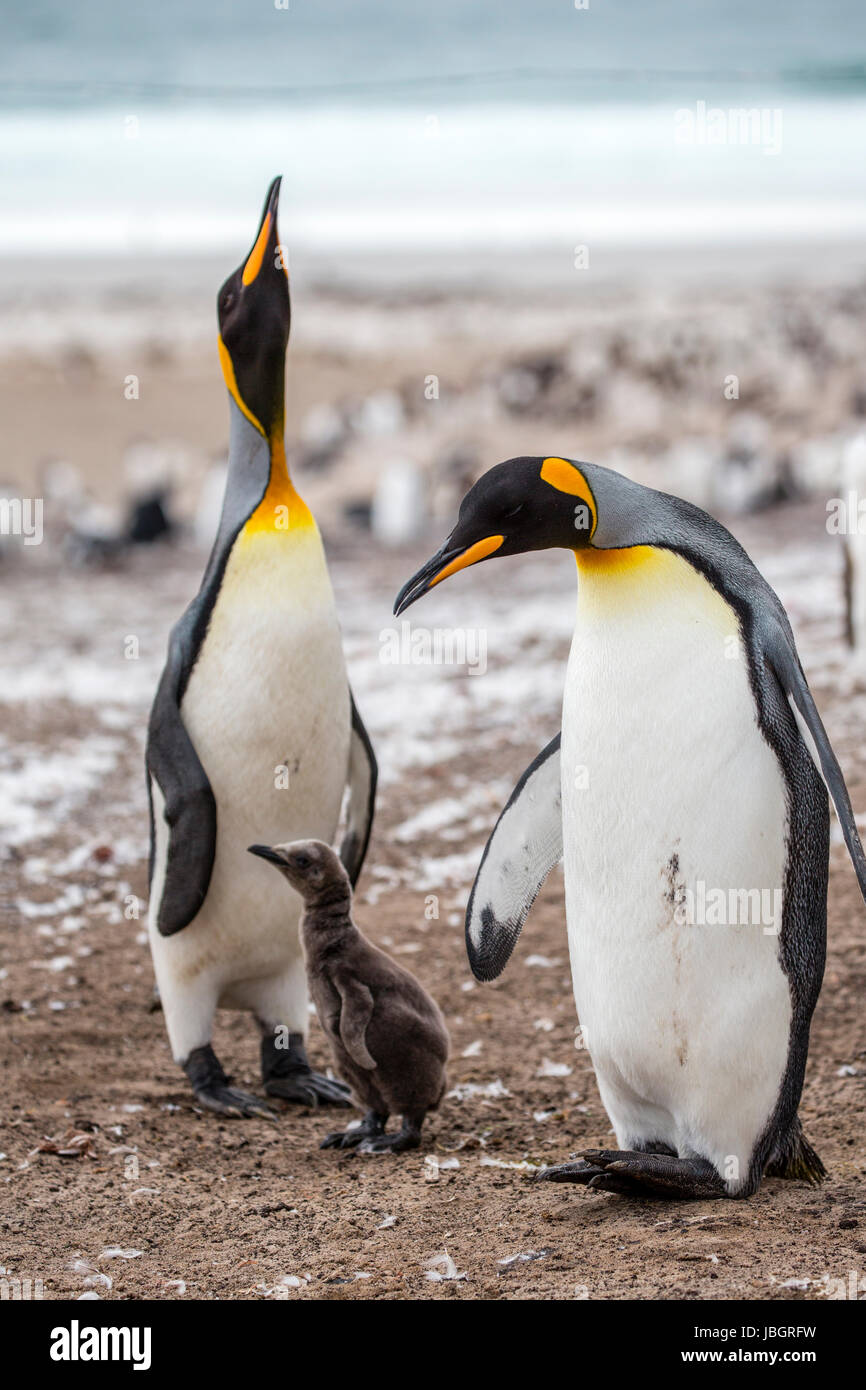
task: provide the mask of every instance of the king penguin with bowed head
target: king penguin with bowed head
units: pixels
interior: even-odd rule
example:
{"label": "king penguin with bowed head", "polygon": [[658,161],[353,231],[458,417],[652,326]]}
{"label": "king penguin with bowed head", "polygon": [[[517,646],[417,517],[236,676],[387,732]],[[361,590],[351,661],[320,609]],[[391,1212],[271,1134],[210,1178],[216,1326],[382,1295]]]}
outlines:
{"label": "king penguin with bowed head", "polygon": [[146,761],[151,810],[150,944],[170,1045],[200,1104],[219,1115],[274,1117],[266,1101],[232,1087],[212,1047],[212,1029],[217,1008],[249,1011],[261,1032],[262,1081],[266,1095],[307,1105],[348,1103],[347,1087],[312,1070],[305,1049],[309,1012],[305,967],[299,937],[301,899],[296,895],[287,921],[285,894],[275,892],[272,872],[246,852],[251,841],[335,840],[346,788],[349,798],[341,856],[354,885],[364,860],[373,816],[377,770],[373,751],[349,688],[332,588],[317,523],[289,477],[284,440],[285,359],[290,323],[289,280],[277,226],[280,179],[273,180],[252,250],[218,292],[219,356],[229,397],[230,433],[228,477],[218,531],[200,589],[172,631],[166,661],[150,716]]}
{"label": "king penguin with bowed head", "polygon": [[[784,607],[732,534],[702,510],[599,466],[557,457],[519,457],[493,467],[465,495],[452,534],[397,595],[397,612],[466,566],[519,553],[560,547],[574,552],[578,575],[576,620],[565,685],[561,730],[522,775],[487,844],[467,908],[466,939],[472,970],[485,981],[504,969],[534,899],[551,866],[563,858],[568,933],[577,1013],[617,1143],[541,1172],[541,1178],[634,1196],[745,1197],[756,1190],[764,1174],[817,1183],[825,1171],[798,1118],[812,1016],[824,969],[829,845],[828,788],[864,894],[866,863],[845,783],[807,684]],[[712,893],[713,913],[700,907]]]}

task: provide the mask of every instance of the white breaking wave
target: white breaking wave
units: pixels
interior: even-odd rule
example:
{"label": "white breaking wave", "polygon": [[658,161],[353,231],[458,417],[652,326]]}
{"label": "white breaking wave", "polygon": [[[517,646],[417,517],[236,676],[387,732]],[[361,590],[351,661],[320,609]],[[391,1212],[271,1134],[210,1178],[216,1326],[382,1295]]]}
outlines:
{"label": "white breaking wave", "polygon": [[360,252],[518,249],[523,246],[559,246],[565,258],[578,246],[647,245],[840,239],[860,236],[866,229],[866,170],[859,139],[866,122],[866,98],[783,100],[772,146],[739,138],[747,124],[729,120],[723,144],[682,141],[682,109],[698,111],[699,91],[690,107],[681,103],[568,105],[467,104],[426,111],[422,106],[136,106],[67,111],[23,110],[0,112],[0,178],[4,192],[0,254],[57,256],[233,253],[248,243],[268,180],[278,171],[284,175],[280,222],[291,245],[349,257]]}

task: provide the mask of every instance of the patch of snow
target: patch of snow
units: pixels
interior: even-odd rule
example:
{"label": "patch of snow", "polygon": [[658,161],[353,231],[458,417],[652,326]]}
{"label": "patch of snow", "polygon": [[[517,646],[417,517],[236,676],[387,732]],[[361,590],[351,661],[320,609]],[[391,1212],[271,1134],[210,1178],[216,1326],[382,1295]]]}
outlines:
{"label": "patch of snow", "polygon": [[498,1099],[508,1097],[510,1093],[499,1078],[488,1084],[469,1083],[461,1083],[447,1093],[447,1098],[461,1101],[479,1098],[486,1099]]}

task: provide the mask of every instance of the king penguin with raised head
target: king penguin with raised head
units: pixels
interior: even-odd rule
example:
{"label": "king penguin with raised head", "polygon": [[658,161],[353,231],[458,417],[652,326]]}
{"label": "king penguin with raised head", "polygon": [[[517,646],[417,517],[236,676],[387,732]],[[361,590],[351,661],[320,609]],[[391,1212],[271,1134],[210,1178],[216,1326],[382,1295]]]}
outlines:
{"label": "king penguin with raised head", "polygon": [[155,971],[172,1051],[203,1106],[222,1115],[274,1115],[261,1099],[231,1087],[210,1042],[217,1007],[250,1011],[261,1029],[262,1078],[267,1095],[307,1104],[347,1104],[347,1087],[312,1071],[307,1058],[308,996],[299,929],[302,902],[296,894],[287,920],[285,894],[276,892],[272,872],[245,852],[251,840],[285,841],[301,837],[333,841],[348,785],[347,826],[340,853],[353,885],[363,864],[374,809],[376,762],[347,681],[334,599],[317,524],[289,477],[284,444],[284,372],[290,320],[288,276],[277,230],[279,178],[270,186],[254,247],[218,292],[219,355],[230,400],[229,473],[218,532],[199,592],[170,634],[168,656],[152,708],[146,754],[152,833],[149,932]]}
{"label": "king penguin with raised head", "polygon": [[397,613],[456,571],[489,558],[560,546],[574,552],[579,573],[576,621],[565,686],[561,731],[524,772],[487,843],[467,908],[467,948],[478,979],[493,980],[505,966],[534,898],[554,862],[564,860],[567,926],[577,1013],[618,1146],[543,1171],[541,1177],[627,1194],[681,1197],[749,1196],[765,1174],[817,1182],[825,1173],[797,1118],[812,1017],[824,969],[829,846],[828,788],[865,897],[866,862],[843,778],[802,671],[789,621],[780,601],[729,531],[702,510],[603,468],[558,457],[521,457],[495,466],[466,494],[454,529],[438,553],[409,580],[397,598]]}

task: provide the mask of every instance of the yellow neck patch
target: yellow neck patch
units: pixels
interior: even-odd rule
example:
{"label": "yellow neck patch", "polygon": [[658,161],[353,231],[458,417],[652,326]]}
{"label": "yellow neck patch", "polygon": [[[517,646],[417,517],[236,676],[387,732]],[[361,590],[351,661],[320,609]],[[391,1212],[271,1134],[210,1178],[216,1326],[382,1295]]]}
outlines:
{"label": "yellow neck patch", "polygon": [[540,474],[540,478],[558,491],[578,497],[588,508],[591,518],[590,539],[595,532],[598,522],[597,506],[589,484],[582,472],[572,463],[562,458],[550,457],[544,460]]}
{"label": "yellow neck patch", "polygon": [[242,274],[242,283],[246,286],[253,282],[260,272],[267,243],[271,224],[271,215],[268,211],[265,218],[255,244],[245,264]]}
{"label": "yellow neck patch", "polygon": [[588,547],[575,550],[578,574],[577,610],[579,619],[609,623],[634,612],[636,608],[658,613],[657,602],[676,605],[675,593],[682,581],[681,560],[671,552],[645,545],[606,550]]}
{"label": "yellow neck patch", "polygon": [[600,575],[622,576],[650,565],[669,553],[647,545],[639,545],[629,547],[609,549],[598,549],[591,546],[574,550],[578,570],[581,577]]}
{"label": "yellow neck patch", "polygon": [[270,475],[268,487],[260,503],[248,519],[241,534],[246,539],[272,534],[280,539],[300,530],[307,531],[316,526],[312,513],[294,487],[288,471],[284,443],[282,437],[276,437],[270,441]]}
{"label": "yellow neck patch", "polygon": [[676,614],[677,621],[695,622],[711,628],[725,640],[739,632],[739,620],[728,602],[685,557],[664,547],[638,545],[619,549],[597,550],[590,547],[575,552],[578,571],[578,617],[585,622],[599,621],[605,624],[620,618],[632,621],[636,611],[644,612],[647,623],[656,624],[659,632],[667,630]]}

